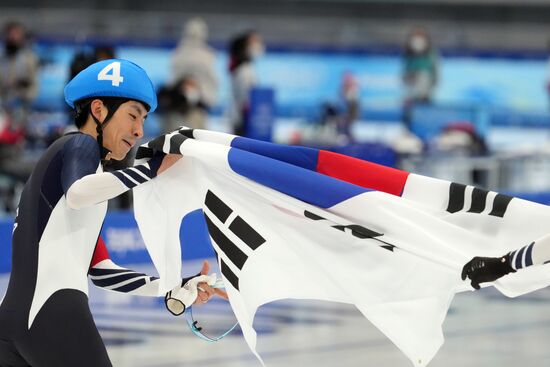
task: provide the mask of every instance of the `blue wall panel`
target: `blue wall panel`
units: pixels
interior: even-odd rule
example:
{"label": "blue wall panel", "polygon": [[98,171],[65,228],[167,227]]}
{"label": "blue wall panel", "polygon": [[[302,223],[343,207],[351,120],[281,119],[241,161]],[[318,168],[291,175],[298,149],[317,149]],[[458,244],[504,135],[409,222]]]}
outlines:
{"label": "blue wall panel", "polygon": [[[127,264],[144,263],[151,262],[150,257],[146,249],[132,212],[114,212],[107,215],[102,231],[102,235],[107,244],[111,257],[114,262],[122,265]],[[187,260],[213,257],[214,253],[208,236],[202,211],[198,210],[191,213],[184,218],[180,230],[180,237],[182,244],[182,257]],[[0,273],[9,271],[11,267],[11,239],[13,224],[13,219],[2,219],[0,223]]]}

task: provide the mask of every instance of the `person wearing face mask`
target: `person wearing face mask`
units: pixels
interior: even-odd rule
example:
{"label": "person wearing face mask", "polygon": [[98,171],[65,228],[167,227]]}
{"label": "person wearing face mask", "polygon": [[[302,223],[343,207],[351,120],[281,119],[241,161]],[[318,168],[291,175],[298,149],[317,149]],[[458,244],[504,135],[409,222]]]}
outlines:
{"label": "person wearing face mask", "polygon": [[164,98],[171,98],[166,105],[160,104],[163,111],[163,131],[172,131],[183,124],[191,128],[204,129],[208,118],[208,112],[217,103],[218,85],[218,76],[215,68],[216,56],[214,50],[207,44],[208,34],[208,26],[202,18],[193,18],[186,22],[181,40],[171,56],[171,72],[170,79],[163,89]]}
{"label": "person wearing face mask", "polygon": [[174,130],[183,125],[191,128],[204,129],[208,115],[209,106],[205,103],[199,82],[193,75],[184,75],[181,79],[177,80],[174,85],[162,87],[158,93],[159,105],[159,109],[162,115],[162,130],[166,133]]}
{"label": "person wearing face mask", "polygon": [[404,49],[403,64],[403,80],[405,88],[404,110],[404,114],[403,118],[407,128],[410,129],[412,107],[418,103],[431,103],[434,91],[438,81],[438,56],[431,43],[430,37],[427,31],[422,28],[416,28],[409,33]]}
{"label": "person wearing face mask", "polygon": [[250,109],[249,102],[250,92],[257,84],[257,77],[253,65],[253,61],[264,54],[265,48],[260,34],[256,31],[249,31],[234,37],[230,43],[230,59],[229,70],[231,79],[232,97],[232,104],[230,114],[231,124],[234,134],[246,136],[246,123]]}
{"label": "person wearing face mask", "polygon": [[27,40],[27,33],[25,27],[21,24],[17,22],[9,22],[4,26],[3,37],[4,44],[3,51],[0,55],[0,98],[1,108],[9,115],[12,129],[24,129],[27,122],[30,107],[37,94],[37,82],[38,60],[36,55],[33,50],[29,47]]}

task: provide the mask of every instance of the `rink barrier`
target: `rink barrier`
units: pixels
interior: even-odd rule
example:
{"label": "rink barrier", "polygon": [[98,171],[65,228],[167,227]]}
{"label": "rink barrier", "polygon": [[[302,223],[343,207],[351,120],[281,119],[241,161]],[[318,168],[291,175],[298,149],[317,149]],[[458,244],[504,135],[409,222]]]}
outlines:
{"label": "rink barrier", "polygon": [[[115,212],[107,214],[101,234],[107,245],[112,260],[119,265],[146,263],[150,264],[151,260],[139,231],[132,212]],[[200,210],[188,214],[183,220],[180,229],[180,238],[182,245],[182,258],[188,260],[213,257],[214,253],[211,246],[203,216]],[[0,273],[9,272],[11,268],[11,239],[13,227],[13,218],[5,218],[0,221]]]}
{"label": "rink barrier", "polygon": [[[102,231],[102,235],[106,242],[112,259],[116,263],[122,265],[129,264],[152,263],[142,239],[132,212],[114,212],[107,215]],[[199,209],[185,216],[180,227],[180,238],[182,245],[182,258],[188,260],[215,257],[211,246],[204,217]],[[10,272],[11,267],[11,239],[13,227],[13,218],[5,218],[0,220],[0,273]],[[547,205],[550,205],[550,192],[528,193],[506,192],[506,194]]]}

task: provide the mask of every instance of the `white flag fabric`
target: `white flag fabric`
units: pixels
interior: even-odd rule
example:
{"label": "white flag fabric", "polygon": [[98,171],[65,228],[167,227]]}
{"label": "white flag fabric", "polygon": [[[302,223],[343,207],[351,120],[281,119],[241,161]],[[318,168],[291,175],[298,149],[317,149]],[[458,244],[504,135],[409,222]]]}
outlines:
{"label": "white flag fabric", "polygon": [[[168,291],[181,281],[179,230],[184,217],[199,210],[203,213],[233,309],[249,346],[256,355],[256,333],[252,326],[256,311],[263,304],[284,299],[312,299],[352,304],[402,350],[415,366],[427,365],[443,343],[442,324],[455,292],[472,290],[468,282],[461,281],[460,274],[463,265],[474,256],[499,256],[528,244],[547,233],[546,227],[550,220],[550,209],[545,206],[468,186],[409,173],[329,152],[310,148],[278,145],[205,130],[189,130],[182,146],[183,158],[165,173],[134,190],[135,216],[148,250],[161,278],[161,292]],[[503,294],[513,297],[547,286],[550,282],[550,267],[535,265],[493,283]]]}

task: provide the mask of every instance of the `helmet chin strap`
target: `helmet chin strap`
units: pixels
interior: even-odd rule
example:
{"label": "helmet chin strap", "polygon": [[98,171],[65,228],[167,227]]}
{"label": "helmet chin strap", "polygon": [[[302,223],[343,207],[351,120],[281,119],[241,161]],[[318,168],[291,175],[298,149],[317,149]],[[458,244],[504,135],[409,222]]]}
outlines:
{"label": "helmet chin strap", "polygon": [[107,105],[106,104],[107,110],[107,114],[102,124],[92,112],[91,115],[93,119],[96,124],[97,140],[99,147],[102,161],[108,160],[107,158],[110,154],[112,152],[103,146],[103,130],[111,120],[115,112],[117,111],[121,104],[128,100],[124,99],[120,99]]}
{"label": "helmet chin strap", "polygon": [[107,156],[111,153],[111,151],[104,147],[103,144],[103,130],[110,120],[111,116],[107,115],[103,123],[103,124],[97,119],[93,113],[91,115],[93,119],[96,124],[97,140],[100,151],[101,159],[102,161],[106,160]]}

